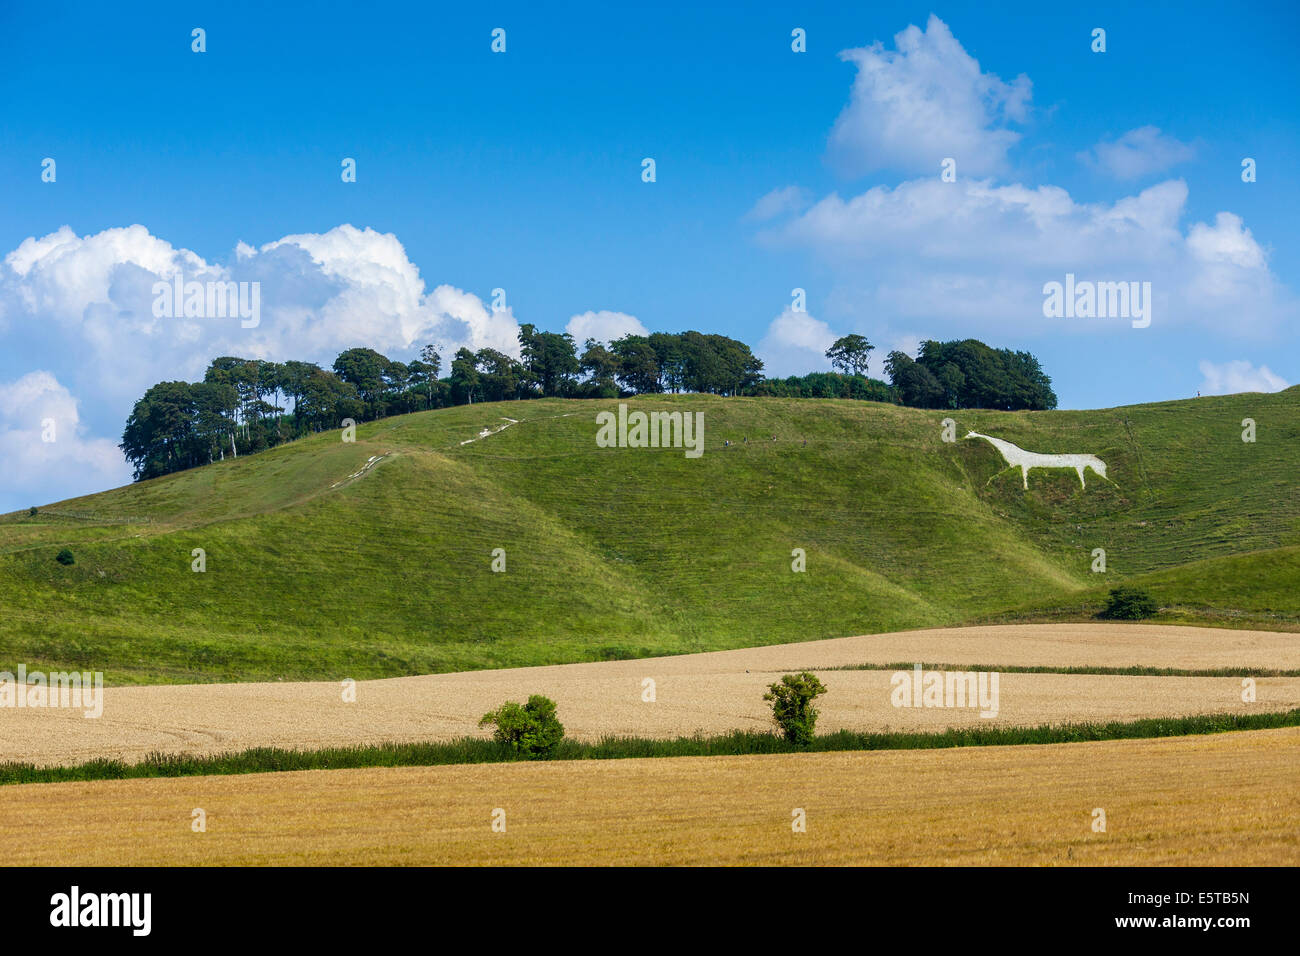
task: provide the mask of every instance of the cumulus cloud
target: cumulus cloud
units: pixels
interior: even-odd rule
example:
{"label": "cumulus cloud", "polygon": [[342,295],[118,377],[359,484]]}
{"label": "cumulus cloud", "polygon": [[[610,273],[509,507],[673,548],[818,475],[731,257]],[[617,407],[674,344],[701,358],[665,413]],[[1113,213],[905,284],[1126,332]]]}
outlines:
{"label": "cumulus cloud", "polygon": [[794,185],[775,189],[761,197],[743,218],[748,221],[767,221],[794,212],[800,212],[810,204],[810,195],[806,189]]}
{"label": "cumulus cloud", "polygon": [[52,374],[44,370],[31,372],[13,382],[0,382],[0,511],[12,510],[24,503],[39,504],[100,490],[129,482],[132,472],[113,440],[89,437],[80,418],[77,400]]}
{"label": "cumulus cloud", "polygon": [[1129,180],[1165,171],[1175,165],[1191,160],[1196,155],[1193,147],[1161,132],[1157,127],[1147,125],[1128,131],[1112,142],[1101,141],[1090,150],[1079,155],[1082,160],[1101,169],[1115,178]]}
{"label": "cumulus cloud", "polygon": [[969,55],[944,22],[931,14],[924,31],[912,24],[894,37],[895,50],[887,51],[880,42],[868,47],[843,51],[839,56],[858,67],[849,102],[838,117],[830,136],[831,157],[845,172],[855,175],[878,169],[937,173],[942,159],[955,158],[959,174],[986,175],[1004,168],[1008,151],[1021,137],[1006,125],[1027,119],[1032,83],[1022,74],[1010,83],[980,69],[979,62]]}
{"label": "cumulus cloud", "polygon": [[[830,133],[831,156],[856,172],[887,168],[913,174],[900,183],[877,185],[854,196],[832,193],[791,216],[759,228],[758,240],[772,248],[808,248],[830,269],[832,284],[823,294],[838,321],[871,326],[884,341],[890,330],[925,325],[937,335],[1021,335],[1045,330],[1043,286],[1072,274],[1080,281],[1149,283],[1154,325],[1198,324],[1234,336],[1269,336],[1300,319],[1300,303],[1270,269],[1268,253],[1236,214],[1221,210],[1211,222],[1187,222],[1188,186],[1180,178],[1157,182],[1137,192],[1092,202],[1077,201],[1064,187],[1003,181],[1008,152],[1020,136],[1007,126],[1027,120],[1032,86],[1023,74],[1011,82],[983,71],[943,22],[932,16],[923,30],[911,25],[894,38],[894,51],[879,43],[840,54],[858,67],[849,100]],[[1148,125],[1098,145],[1084,157],[1123,178],[1145,175],[1192,157],[1194,148]],[[1100,331],[1116,327],[1114,318],[1057,320],[1053,331]],[[780,189],[757,201],[755,213],[784,209]],[[939,162],[948,156],[956,160],[956,182],[942,182]]]}
{"label": "cumulus cloud", "polygon": [[606,343],[630,334],[643,336],[648,334],[646,327],[634,316],[622,312],[601,310],[603,311],[590,311],[572,316],[566,325],[566,330],[573,338],[580,350],[583,343],[589,338]]}
{"label": "cumulus cloud", "polygon": [[[1170,180],[1110,202],[1076,202],[1065,189],[1053,186],[996,185],[992,180],[962,179],[950,184],[928,176],[892,187],[880,185],[847,200],[833,193],[795,219],[763,234],[767,243],[810,246],[844,273],[860,278],[866,266],[874,273],[871,305],[897,317],[946,319],[958,324],[975,319],[1003,326],[1031,327],[1042,323],[1043,285],[1072,273],[1080,280],[1150,282],[1155,306],[1154,320],[1160,324],[1190,321],[1219,326],[1226,309],[1232,309],[1234,332],[1265,331],[1295,314],[1295,304],[1269,271],[1266,252],[1235,214],[1220,212],[1212,225],[1201,221],[1181,230],[1189,190],[1182,180]],[[1075,327],[1101,327],[1108,319],[1077,321]]]}
{"label": "cumulus cloud", "polygon": [[1234,360],[1216,364],[1204,359],[1198,364],[1203,380],[1200,390],[1201,394],[1231,394],[1245,392],[1276,392],[1288,387],[1288,383],[1264,365],[1257,367],[1247,360]]}
{"label": "cumulus cloud", "polygon": [[[161,376],[196,379],[212,358],[223,353],[278,360],[297,358],[328,364],[344,348],[365,344],[402,359],[430,341],[447,349],[491,347],[517,356],[517,323],[510,309],[492,311],[477,296],[446,284],[430,290],[395,235],[343,225],[320,234],[294,234],[255,248],[241,241],[228,265],[212,263],[135,225],[81,237],[66,226],[48,236],[27,238],[0,263],[0,341],[15,354],[61,356],[65,362],[58,377],[75,383],[77,394],[97,405],[109,400],[115,418],[125,418],[122,402],[137,397]],[[238,318],[155,317],[153,285],[179,275],[186,281],[260,282],[261,317],[256,327],[244,328]]]}
{"label": "cumulus cloud", "polygon": [[765,375],[776,377],[829,370],[829,361],[824,354],[838,337],[826,323],[806,313],[787,308],[772,321],[756,349],[757,356],[763,361]]}
{"label": "cumulus cloud", "polygon": [[[448,354],[463,346],[475,351],[487,347],[518,357],[518,323],[511,309],[493,310],[475,294],[445,283],[429,288],[396,235],[342,225],[322,233],[291,234],[259,246],[240,241],[226,263],[210,261],[151,233],[141,224],[80,236],[67,226],[47,235],[27,238],[0,260],[0,376],[35,387],[26,375],[37,365],[44,369],[39,391],[47,402],[61,394],[63,416],[81,400],[82,417],[73,429],[60,429],[60,443],[52,449],[30,442],[30,415],[7,425],[5,452],[23,452],[18,460],[36,488],[53,487],[54,463],[77,460],[91,481],[82,492],[105,486],[94,475],[129,476],[115,443],[134,401],[159,380],[198,380],[211,359],[227,354],[278,361],[294,358],[328,365],[346,347],[369,346],[403,361],[414,357],[422,345],[432,343]],[[154,285],[179,276],[186,282],[260,282],[260,322],[246,329],[240,319],[156,316]],[[621,330],[645,332],[635,317],[594,311],[572,321],[606,334]]]}
{"label": "cumulus cloud", "polygon": [[907,333],[894,336],[889,346],[885,349],[883,354],[887,356],[889,352],[896,351],[902,352],[913,358],[917,357],[922,343],[930,336],[924,336],[911,333]]}

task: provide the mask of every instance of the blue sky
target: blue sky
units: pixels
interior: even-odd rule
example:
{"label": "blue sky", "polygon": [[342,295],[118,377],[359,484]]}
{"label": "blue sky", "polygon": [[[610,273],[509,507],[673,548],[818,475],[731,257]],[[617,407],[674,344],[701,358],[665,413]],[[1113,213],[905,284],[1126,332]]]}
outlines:
{"label": "blue sky", "polygon": [[[466,12],[425,4],[256,4],[0,6],[0,510],[116,484],[130,476],[114,447],[133,400],[156,380],[197,377],[217,353],[330,361],[341,348],[367,344],[406,360],[424,343],[506,347],[517,321],[605,337],[630,328],[719,331],[751,343],[776,374],[819,369],[826,338],[860,331],[884,353],[929,338],[974,337],[1039,355],[1065,407],[1088,408],[1300,382],[1297,321],[1300,122],[1294,109],[1300,17],[1294,4],[1092,4],[1080,13],[1028,4],[663,4],[644,6],[496,4]],[[263,313],[259,327],[152,319],[150,281],[180,268],[189,275],[262,281]],[[1153,323],[1138,330],[1123,318],[1046,319],[1041,286],[1069,272],[1087,280],[1152,282]],[[46,416],[66,425],[54,444],[38,440]],[[940,184],[940,160],[955,158],[957,182]],[[340,181],[342,158],[356,158],[357,182]],[[794,287],[806,289],[807,312],[789,311]],[[1242,183],[1242,158],[1256,159],[1258,181]],[[207,52],[191,52],[192,28],[206,29]],[[494,27],[506,29],[506,53],[489,50]],[[506,290],[506,312],[488,309],[494,287]],[[806,30],[807,53],[791,51],[793,28]],[[655,158],[657,181],[642,182],[642,158]],[[1090,50],[1095,27],[1106,29],[1106,53]],[[44,158],[56,160],[56,182],[41,182]]]}

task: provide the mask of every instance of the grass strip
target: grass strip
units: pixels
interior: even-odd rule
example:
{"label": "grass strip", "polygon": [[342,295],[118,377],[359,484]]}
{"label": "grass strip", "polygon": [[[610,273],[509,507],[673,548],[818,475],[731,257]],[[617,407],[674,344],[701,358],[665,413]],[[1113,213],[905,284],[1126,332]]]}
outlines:
{"label": "grass strip", "polygon": [[[668,738],[606,737],[595,743],[564,740],[550,760],[573,760],[776,754],[813,752],[899,750],[1056,743],[1171,737],[1300,726],[1300,707],[1288,711],[1243,715],[1215,714],[1121,722],[1042,725],[1031,727],[974,727],[926,733],[868,733],[841,731],[817,736],[807,748],[797,747],[775,733],[738,731],[721,735]],[[331,748],[315,750],[260,748],[209,756],[151,754],[138,763],[102,759],[71,766],[46,767],[12,761],[0,764],[0,785],[216,775],[331,769],[495,763],[522,760],[509,747],[486,739],[462,738],[452,741]]]}

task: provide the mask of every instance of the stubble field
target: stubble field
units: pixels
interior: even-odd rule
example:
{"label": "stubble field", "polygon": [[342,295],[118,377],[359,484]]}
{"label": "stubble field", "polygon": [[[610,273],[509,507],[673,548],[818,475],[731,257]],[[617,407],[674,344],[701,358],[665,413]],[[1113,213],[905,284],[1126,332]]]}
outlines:
{"label": "stubble field", "polygon": [[[832,668],[919,662],[978,667],[1174,667],[1185,670],[1300,669],[1300,635],[1254,631],[1109,623],[1096,624],[1016,625],[912,631],[654,659],[497,670],[357,682],[354,702],[345,700],[341,682],[221,684],[107,688],[102,717],[88,720],[74,709],[0,709],[0,760],[62,765],[102,757],[135,761],[152,752],[206,754],[264,746],[311,748],[486,736],[477,719],[506,700],[542,693],[554,699],[569,737],[594,741],[605,735],[660,737],[771,729],[770,712],[761,695],[785,671],[814,669],[830,690],[819,702],[819,731],[938,731],[947,727],[1127,720],[1150,717],[1288,710],[1300,706],[1300,677],[1258,677],[1256,703],[1243,703],[1240,677],[1133,676],[1109,674],[1001,673],[997,716],[981,717],[979,708],[902,708],[891,705],[889,670],[836,670]],[[646,701],[646,679],[654,682],[654,702]]]}
{"label": "stubble field", "polygon": [[[950,750],[567,762],[354,770],[0,787],[0,835],[12,864],[114,865],[705,864],[904,865],[1296,865],[1300,858],[1300,728],[1196,737]],[[204,810],[206,833],[192,830],[194,809]],[[805,813],[806,833],[792,829],[796,809]],[[504,812],[504,832],[493,831],[493,811]],[[1105,832],[1094,831],[1097,809],[1105,813]]]}

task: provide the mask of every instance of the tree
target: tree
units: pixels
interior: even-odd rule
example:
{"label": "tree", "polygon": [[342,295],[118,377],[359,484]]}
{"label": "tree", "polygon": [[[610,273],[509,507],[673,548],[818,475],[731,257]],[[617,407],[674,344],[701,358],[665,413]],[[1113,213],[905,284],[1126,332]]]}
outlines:
{"label": "tree", "polygon": [[236,454],[235,436],[236,424],[227,411],[239,403],[236,389],[226,381],[203,381],[189,387],[194,409],[196,434],[206,452],[206,460],[224,459],[227,449]]}
{"label": "tree", "polygon": [[832,368],[844,374],[867,376],[870,352],[875,349],[863,335],[851,334],[837,339],[826,352],[826,356],[831,362]]}
{"label": "tree", "polygon": [[298,407],[306,387],[314,373],[322,371],[315,363],[291,360],[283,363],[282,388],[293,403],[295,418],[298,414]]}
{"label": "tree", "polygon": [[278,363],[259,360],[256,364],[256,395],[260,402],[269,396],[275,400],[269,404],[269,414],[277,419],[277,438],[279,434],[279,416],[284,410],[280,405],[280,392],[283,386],[285,374],[284,366]]}
{"label": "tree", "polygon": [[1152,617],[1158,612],[1158,606],[1154,598],[1143,589],[1130,586],[1122,586],[1110,590],[1105,607],[1099,616],[1111,619],[1134,620]]}
{"label": "tree", "polygon": [[930,371],[939,385],[943,397],[929,407],[1044,410],[1056,407],[1057,399],[1051,387],[1051,380],[1043,371],[1037,359],[1029,353],[993,348],[975,339],[941,342],[929,340],[922,343],[916,362]]}
{"label": "tree", "polygon": [[529,374],[529,379],[537,384],[543,396],[551,397],[568,394],[579,369],[575,343],[571,334],[565,333],[538,332],[533,324],[523,324],[518,334],[521,349],[522,365]]}
{"label": "tree", "polygon": [[150,388],[135,405],[127,422],[120,447],[128,461],[132,462],[136,481],[154,477],[202,463],[195,440],[196,409],[191,384],[179,381],[160,383]]}
{"label": "tree", "polygon": [[451,373],[450,380],[452,400],[454,404],[472,404],[480,386],[480,378],[475,354],[463,347],[456,352],[451,364]]}
{"label": "tree", "polygon": [[386,357],[370,348],[353,348],[340,353],[333,365],[334,372],[344,381],[353,385],[368,409],[376,415],[380,414],[380,401],[385,385],[385,375],[391,364]]}
{"label": "tree", "polygon": [[230,397],[231,403],[227,410],[232,426],[232,432],[237,431],[242,432],[246,423],[248,405],[254,398],[253,385],[256,365],[243,358],[231,356],[222,356],[212,361],[205,373],[204,382],[229,386],[230,391],[223,393]]}
{"label": "tree", "polygon": [[677,393],[685,389],[688,372],[689,352],[682,334],[652,333],[647,338],[650,347],[654,352],[658,367],[660,390]]}
{"label": "tree", "polygon": [[427,344],[421,349],[419,357],[421,361],[432,368],[431,376],[435,380],[440,376],[442,361],[441,356],[433,344]]}
{"label": "tree", "polygon": [[773,718],[789,742],[805,747],[812,741],[818,713],[812,702],[815,698],[826,693],[826,689],[815,675],[807,671],[796,674],[785,674],[780,682],[771,684],[763,699],[772,702]]}
{"label": "tree", "polygon": [[398,361],[389,361],[383,373],[382,414],[390,413],[394,406],[400,411],[410,411],[408,399],[405,392],[410,381],[410,369],[405,363]]}
{"label": "tree", "polygon": [[959,367],[951,362],[947,362],[939,370],[935,377],[942,391],[944,407],[955,409],[962,407],[960,403],[965,386],[965,376]]}
{"label": "tree", "polygon": [[507,745],[518,754],[530,759],[550,757],[564,737],[564,728],[556,714],[556,704],[546,696],[532,694],[524,706],[514,702],[507,702],[497,709],[486,714],[479,720],[479,726],[494,725],[493,737],[499,743]]}
{"label": "tree", "polygon": [[650,344],[647,337],[629,334],[610,343],[610,351],[618,359],[619,367],[616,376],[618,383],[627,391],[639,393],[654,393],[662,391],[660,383],[660,367],[657,353]]}
{"label": "tree", "polygon": [[327,370],[316,368],[305,384],[298,415],[306,426],[316,431],[340,427],[342,420],[346,418],[357,419],[363,417],[364,405],[356,386]]}
{"label": "tree", "polygon": [[599,341],[590,338],[585,341],[583,353],[579,360],[580,371],[587,376],[598,394],[592,397],[617,397],[617,387],[615,379],[619,369],[618,358]]}
{"label": "tree", "polygon": [[484,400],[491,401],[500,401],[517,397],[520,366],[518,362],[501,352],[490,348],[483,348],[475,356],[475,366],[478,371],[480,387]]}
{"label": "tree", "polygon": [[898,404],[897,390],[881,381],[860,376],[849,376],[834,372],[814,372],[803,376],[790,376],[784,379],[762,379],[743,390],[743,395],[800,398],[829,398],[842,397]]}
{"label": "tree", "polygon": [[940,407],[943,396],[943,387],[930,370],[901,351],[892,351],[886,359],[886,371],[903,404],[911,407],[930,408]]}
{"label": "tree", "polygon": [[442,366],[442,357],[433,344],[427,344],[421,349],[419,361],[409,364],[412,371],[413,386],[424,385],[426,401],[426,408],[434,406],[439,390],[439,378]]}
{"label": "tree", "polygon": [[730,337],[715,334],[705,335],[705,342],[717,358],[718,369],[710,390],[722,395],[736,395],[757,382],[761,377],[763,362],[753,355],[748,345]]}

